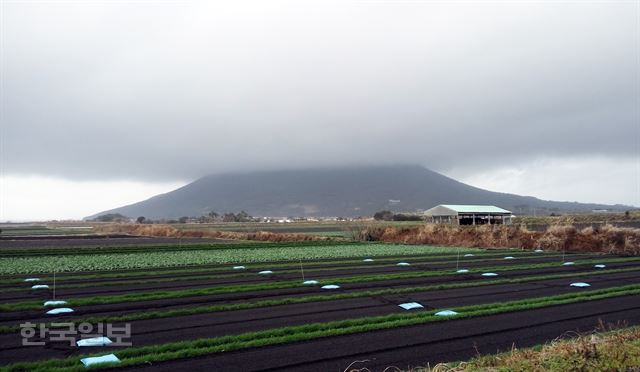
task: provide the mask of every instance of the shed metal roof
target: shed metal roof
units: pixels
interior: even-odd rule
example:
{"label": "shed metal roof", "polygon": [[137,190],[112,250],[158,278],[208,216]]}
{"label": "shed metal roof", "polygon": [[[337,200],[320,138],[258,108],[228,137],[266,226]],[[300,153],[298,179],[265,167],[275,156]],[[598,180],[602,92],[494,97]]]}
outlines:
{"label": "shed metal roof", "polygon": [[495,206],[489,205],[446,205],[442,204],[444,205],[439,205],[430,209],[425,212],[426,215],[448,215],[444,209],[454,213],[476,213],[480,214],[484,213],[511,214],[511,212],[507,210]]}

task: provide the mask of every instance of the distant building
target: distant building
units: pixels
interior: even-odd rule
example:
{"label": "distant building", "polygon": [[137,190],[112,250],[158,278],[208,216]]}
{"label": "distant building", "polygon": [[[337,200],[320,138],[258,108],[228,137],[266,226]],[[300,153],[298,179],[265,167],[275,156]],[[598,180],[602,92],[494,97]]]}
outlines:
{"label": "distant building", "polygon": [[424,212],[428,222],[437,223],[442,223],[458,225],[504,224],[511,224],[512,212],[495,206],[487,205],[439,205]]}

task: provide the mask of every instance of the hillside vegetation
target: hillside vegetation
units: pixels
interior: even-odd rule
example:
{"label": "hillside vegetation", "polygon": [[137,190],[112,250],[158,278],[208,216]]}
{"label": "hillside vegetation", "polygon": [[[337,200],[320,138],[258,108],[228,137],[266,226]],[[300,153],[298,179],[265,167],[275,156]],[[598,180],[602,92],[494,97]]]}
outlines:
{"label": "hillside vegetation", "polygon": [[392,166],[362,167],[218,174],[204,177],[176,190],[130,205],[99,213],[88,218],[93,218],[99,215],[117,213],[134,218],[141,216],[153,219],[175,219],[185,216],[204,216],[214,211],[220,214],[243,210],[253,216],[283,217],[287,216],[308,217],[321,216],[346,217],[371,216],[378,211],[387,210],[394,212],[424,210],[440,204],[487,204],[499,206],[512,211],[517,215],[581,212],[590,212],[596,209],[614,210],[623,212],[631,207],[549,201],[512,194],[492,192],[465,184],[420,166],[397,165]]}

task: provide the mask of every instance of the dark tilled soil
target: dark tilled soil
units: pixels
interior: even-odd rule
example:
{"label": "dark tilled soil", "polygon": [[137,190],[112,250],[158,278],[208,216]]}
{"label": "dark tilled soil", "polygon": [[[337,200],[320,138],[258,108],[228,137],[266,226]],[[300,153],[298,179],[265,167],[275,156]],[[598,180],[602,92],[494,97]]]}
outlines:
{"label": "dark tilled soil", "polygon": [[[221,336],[293,325],[389,314],[396,312],[405,312],[396,305],[405,302],[420,302],[428,309],[442,309],[474,304],[501,302],[581,291],[568,285],[574,280],[560,279],[540,282],[435,291],[396,296],[386,296],[291,305],[204,314],[131,322],[134,346],[139,346],[200,338]],[[63,357],[68,353],[77,352],[77,349],[64,345],[50,344],[46,347],[20,347],[20,335],[0,335],[0,360],[10,363],[31,358],[42,358]],[[592,289],[598,289],[636,283],[640,280],[640,273],[619,273],[604,277],[598,276],[579,278],[592,284]]]}
{"label": "dark tilled soil", "polygon": [[474,318],[454,320],[436,323],[321,339],[298,343],[242,350],[199,357],[119,369],[125,370],[174,371],[180,370],[197,371],[264,371],[268,370],[313,372],[344,371],[351,365],[354,369],[367,367],[370,371],[382,371],[390,365],[405,369],[417,366],[431,366],[443,362],[467,359],[480,353],[493,353],[497,351],[507,351],[512,347],[526,347],[552,340],[569,332],[588,332],[598,326],[600,322],[613,323],[624,321],[629,325],[640,325],[640,296],[624,297]]}
{"label": "dark tilled soil", "polygon": [[124,245],[149,244],[175,244],[177,249],[179,244],[216,243],[223,243],[234,242],[230,240],[220,239],[184,238],[180,239],[176,238],[151,237],[120,235],[97,235],[83,236],[66,235],[62,236],[8,236],[0,239],[0,252],[3,249],[28,248],[39,248],[88,247],[94,246],[107,247],[116,247]]}
{"label": "dark tilled soil", "polygon": [[[238,274],[238,271],[230,270],[228,266],[222,270],[198,274],[197,276],[217,275],[221,277],[210,279],[202,279],[198,278],[174,281],[139,284],[127,284],[125,279],[115,279],[116,281],[126,283],[115,285],[102,285],[106,282],[114,279],[78,281],[82,283],[95,283],[95,286],[76,288],[58,288],[56,292],[58,297],[90,297],[100,295],[113,295],[139,291],[179,290],[183,289],[209,287],[217,285],[234,285],[263,283],[267,281],[301,279],[301,273],[288,273],[279,274],[277,268],[273,268],[274,274],[267,276],[258,275],[259,271],[271,269],[268,265],[253,264],[248,270],[247,276],[225,277],[227,275]],[[426,263],[425,258],[413,261],[412,266],[405,267],[373,262],[370,266],[366,267],[359,263],[357,268],[353,268],[330,264],[318,265],[314,268],[325,268],[330,270],[320,270],[314,271],[312,266],[305,268],[305,276],[310,279],[325,280],[333,277],[393,273],[412,271],[422,271],[450,269],[455,269],[455,263],[448,261],[444,263]],[[487,260],[477,259],[461,261],[460,266],[469,269],[483,267],[493,267],[554,262],[558,257],[528,257],[511,260]],[[50,294],[48,290],[29,291],[15,292],[0,292],[0,301],[4,302],[25,301],[37,298],[49,298]],[[175,278],[181,276],[173,274],[153,276],[157,279],[164,278]],[[593,256],[572,256],[572,259],[589,259]],[[19,283],[27,289],[35,283]],[[559,263],[560,271],[576,267],[562,267]],[[64,281],[60,285],[73,283]],[[153,279],[144,276],[142,280]],[[17,286],[15,284],[4,288]],[[627,263],[632,265],[637,263]]]}
{"label": "dark tilled soil", "polygon": [[[111,315],[153,310],[227,303],[241,302],[253,300],[263,300],[331,293],[316,286],[282,289],[266,290],[176,298],[158,300],[127,302],[110,304],[75,307],[73,317]],[[338,292],[358,290],[371,290],[385,288],[398,288],[410,286],[489,280],[504,278],[516,278],[524,276],[557,273],[568,273],[586,270],[575,266],[560,266],[555,268],[532,270],[516,270],[503,273],[497,277],[483,277],[478,274],[463,274],[451,276],[419,278],[342,284]],[[54,321],[67,319],[70,317],[52,317],[43,315],[44,311],[36,310],[31,311],[9,312],[0,313],[0,325],[12,325],[27,320],[41,320]],[[32,294],[31,300],[37,299],[43,301],[51,298],[49,294],[45,291]],[[621,263],[608,265],[609,268],[636,266],[638,263]],[[262,278],[265,282],[279,279],[275,276],[270,278]],[[64,299],[63,295],[58,293],[57,298]],[[576,277],[573,281],[578,281]]]}

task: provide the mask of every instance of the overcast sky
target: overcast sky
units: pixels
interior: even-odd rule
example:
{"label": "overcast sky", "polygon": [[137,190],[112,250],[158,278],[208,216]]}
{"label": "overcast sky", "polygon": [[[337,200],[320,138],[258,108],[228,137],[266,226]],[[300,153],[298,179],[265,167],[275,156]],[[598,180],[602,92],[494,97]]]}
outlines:
{"label": "overcast sky", "polygon": [[492,190],[532,195],[546,199],[640,205],[640,1],[567,2],[331,1],[53,1],[3,0],[1,20],[2,103],[0,161],[0,220],[78,218],[165,192],[207,174],[230,171],[362,164],[417,163],[470,184]]}

